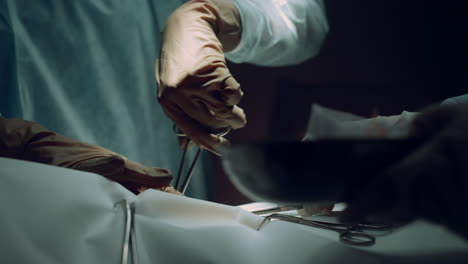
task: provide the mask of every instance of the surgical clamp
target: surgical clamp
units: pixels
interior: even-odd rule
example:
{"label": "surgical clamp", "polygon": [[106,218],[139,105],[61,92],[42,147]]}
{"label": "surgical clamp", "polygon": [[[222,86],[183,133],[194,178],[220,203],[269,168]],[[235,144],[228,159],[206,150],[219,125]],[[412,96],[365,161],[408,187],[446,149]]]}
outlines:
{"label": "surgical clamp", "polygon": [[386,224],[355,224],[335,223],[311,220],[307,220],[302,218],[288,215],[278,214],[272,214],[265,217],[261,224],[259,226],[257,230],[260,230],[265,224],[273,219],[281,220],[314,227],[321,228],[338,232],[339,234],[340,241],[347,244],[358,246],[370,246],[375,244],[375,236],[365,233],[364,230],[376,230],[381,231],[386,230],[391,231],[392,225]]}
{"label": "surgical clamp", "polygon": [[[179,137],[185,137],[187,138],[184,145],[183,150],[182,156],[179,167],[174,188],[183,194],[184,194],[191,178],[196,164],[199,157],[202,149],[199,147],[187,173],[181,186],[179,184],[181,180],[181,176],[185,163],[185,157],[188,150],[188,147],[191,141],[189,137],[174,124],[173,128],[175,133]],[[218,136],[224,136],[230,132],[231,128],[223,128],[212,132]]]}

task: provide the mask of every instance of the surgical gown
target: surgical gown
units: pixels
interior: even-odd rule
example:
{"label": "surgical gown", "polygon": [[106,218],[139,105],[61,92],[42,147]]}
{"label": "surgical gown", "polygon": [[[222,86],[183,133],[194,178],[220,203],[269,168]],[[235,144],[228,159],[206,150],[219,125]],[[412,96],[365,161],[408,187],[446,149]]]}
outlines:
{"label": "surgical gown", "polygon": [[[43,0],[0,0],[0,113],[5,117],[31,120],[66,136],[110,149],[144,165],[167,168],[173,172],[177,169],[180,153],[170,120],[165,117],[157,102],[156,85],[154,79],[154,63],[160,52],[160,33],[168,16],[185,1],[143,0],[83,0],[65,1]],[[327,29],[321,1],[293,1],[235,0],[243,22],[242,44],[227,57],[237,62],[246,62],[268,65],[295,64],[316,54]],[[193,196],[205,199],[206,189],[201,177],[202,169],[199,165],[192,192]],[[308,46],[309,53],[304,52],[304,45]],[[287,50],[279,55],[277,50]]]}

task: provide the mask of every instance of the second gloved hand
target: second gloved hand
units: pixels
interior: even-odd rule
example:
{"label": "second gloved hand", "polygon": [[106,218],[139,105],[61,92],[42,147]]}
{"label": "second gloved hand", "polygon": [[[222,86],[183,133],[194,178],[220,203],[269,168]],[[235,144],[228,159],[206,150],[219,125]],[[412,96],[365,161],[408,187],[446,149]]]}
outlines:
{"label": "second gloved hand", "polygon": [[174,192],[169,184],[172,179],[172,175],[165,169],[153,167],[146,167],[138,163],[132,161],[118,154],[98,146],[77,141],[53,132],[35,123],[18,119],[8,119],[0,117],[0,157],[5,157],[31,161],[68,168],[95,173],[101,175],[114,181],[118,182],[134,193],[138,193],[142,187],[159,189]]}
{"label": "second gloved hand", "polygon": [[216,153],[216,146],[227,143],[226,139],[213,135],[210,130],[220,128],[242,128],[247,121],[243,110],[237,106],[243,94],[238,83],[227,69],[224,53],[236,47],[240,40],[241,24],[238,11],[231,1],[223,0],[193,0],[178,8],[169,18],[164,30],[160,57],[156,65],[156,78],[158,85],[158,95],[159,101],[165,113],[189,138],[202,147]]}
{"label": "second gloved hand", "polygon": [[468,238],[468,228],[466,224],[468,216],[464,211],[468,200],[468,105],[458,105],[454,106],[444,106],[431,109],[424,112],[414,120],[411,134],[425,140],[424,144],[399,162],[386,169],[383,174],[375,176],[373,180],[356,193],[345,213],[342,220],[355,222],[364,220],[383,221],[408,222],[418,218],[423,218],[446,226]]}

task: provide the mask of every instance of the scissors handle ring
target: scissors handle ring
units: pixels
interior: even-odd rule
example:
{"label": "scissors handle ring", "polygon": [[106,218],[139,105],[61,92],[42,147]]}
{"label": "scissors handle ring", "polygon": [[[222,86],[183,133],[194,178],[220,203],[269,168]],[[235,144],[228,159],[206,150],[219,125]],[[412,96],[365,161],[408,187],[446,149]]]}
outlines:
{"label": "scissors handle ring", "polygon": [[358,246],[370,246],[374,244],[375,244],[375,237],[371,235],[365,233],[354,231],[347,231],[340,233],[340,241],[347,244]]}

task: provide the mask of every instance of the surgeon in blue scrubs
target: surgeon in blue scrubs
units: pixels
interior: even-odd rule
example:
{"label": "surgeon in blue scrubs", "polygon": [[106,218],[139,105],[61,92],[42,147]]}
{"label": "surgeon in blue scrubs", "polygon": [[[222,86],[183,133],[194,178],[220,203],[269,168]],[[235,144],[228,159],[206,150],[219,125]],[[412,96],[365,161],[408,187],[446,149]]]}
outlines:
{"label": "surgeon in blue scrubs", "polygon": [[[13,142],[19,146],[28,146],[29,140],[42,140],[29,160],[79,169],[78,163],[84,162],[88,171],[102,172],[102,167],[93,170],[93,163],[110,169],[113,162],[131,171],[142,171],[156,169],[157,175],[168,174],[178,166],[180,151],[173,129],[174,123],[198,145],[212,152],[216,152],[216,146],[227,141],[210,133],[211,129],[223,127],[240,128],[246,124],[246,115],[237,105],[243,94],[240,86],[227,68],[225,57],[236,63],[252,63],[265,66],[273,66],[297,64],[317,54],[328,30],[322,0],[267,1],[263,0],[209,0],[185,1],[139,0],[128,1],[92,0],[63,1],[47,0],[5,0],[0,2],[0,112],[3,117],[2,144],[4,153],[14,147],[9,143]],[[206,184],[199,177],[192,189],[192,195],[204,199]],[[76,142],[90,144],[78,151],[79,161],[74,163]],[[138,175],[146,179],[138,182],[144,186],[151,173]],[[84,158],[80,155],[92,149],[94,154]],[[68,155],[65,163],[54,157]],[[64,136],[58,136],[61,144],[55,144],[56,132]],[[35,131],[40,135],[50,135],[46,139],[31,133]],[[56,146],[42,151],[40,147]],[[98,145],[105,150],[94,151]],[[196,174],[203,174],[200,166]],[[21,120],[33,121],[21,124]]]}

